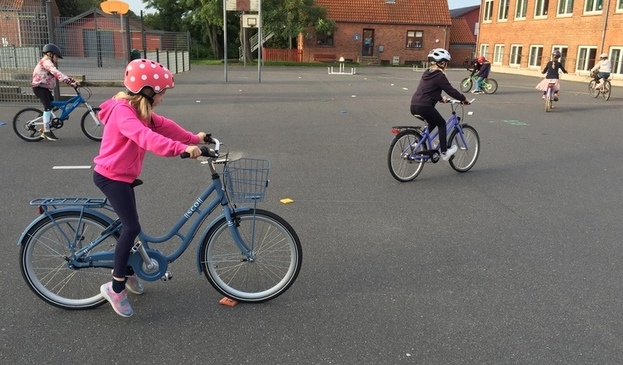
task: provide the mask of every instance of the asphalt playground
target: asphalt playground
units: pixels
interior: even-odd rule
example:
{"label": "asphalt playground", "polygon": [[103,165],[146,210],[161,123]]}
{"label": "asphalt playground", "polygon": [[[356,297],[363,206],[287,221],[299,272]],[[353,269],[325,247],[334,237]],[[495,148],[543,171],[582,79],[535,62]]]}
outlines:
{"label": "asphalt playground", "polygon": [[[263,68],[232,66],[225,72],[221,66],[193,66],[190,72],[176,75],[176,89],[168,91],[157,111],[179,122],[189,130],[210,132],[232,150],[250,157],[270,159],[272,166],[267,198],[260,206],[281,215],[296,229],[303,246],[303,267],[296,283],[282,296],[268,303],[229,307],[218,304],[221,297],[196,270],[196,242],[171,267],[174,280],[145,283],[146,294],[130,297],[135,313],[130,319],[117,316],[108,305],[86,311],[67,311],[48,306],[30,291],[20,274],[18,237],[37,213],[27,202],[39,196],[102,196],[91,180],[92,169],[54,169],[59,166],[91,166],[99,145],[82,135],[77,113],[56,133],[60,141],[28,143],[18,138],[11,128],[13,115],[23,107],[0,107],[0,184],[0,275],[0,363],[7,364],[500,364],[618,364],[623,358],[623,227],[621,223],[623,167],[622,121],[623,87],[614,87],[610,101],[590,98],[585,81],[562,80],[561,98],[552,111],[546,114],[535,77],[492,73],[500,87],[495,95],[477,95],[465,119],[480,135],[482,151],[473,170],[459,174],[445,163],[427,164],[416,180],[404,184],[393,179],[386,164],[392,125],[418,124],[409,113],[409,103],[421,73],[408,68],[358,67],[356,75],[329,75],[324,67]],[[195,161],[148,155],[137,194],[143,230],[162,235],[183,214],[210,180],[205,167]],[[115,87],[93,87],[92,105],[97,105],[120,90]],[[463,70],[449,70],[448,75],[455,87],[467,73]],[[440,104],[437,108],[446,116],[450,106]],[[161,248],[165,252],[176,247],[172,241]],[[289,197],[294,203],[279,202]]]}

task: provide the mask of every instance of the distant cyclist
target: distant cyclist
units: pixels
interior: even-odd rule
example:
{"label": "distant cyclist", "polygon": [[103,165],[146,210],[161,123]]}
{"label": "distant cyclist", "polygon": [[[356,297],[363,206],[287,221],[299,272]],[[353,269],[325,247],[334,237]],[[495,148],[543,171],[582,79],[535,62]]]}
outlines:
{"label": "distant cyclist", "polygon": [[552,60],[548,62],[544,68],[541,73],[546,74],[545,78],[535,87],[543,92],[542,99],[545,99],[548,86],[550,81],[555,81],[554,90],[554,101],[559,101],[559,95],[558,93],[560,89],[559,76],[559,72],[561,71],[566,74],[568,73],[564,67],[559,61],[561,54],[559,50],[555,50],[552,54]]}
{"label": "distant cyclist", "polygon": [[482,89],[482,84],[483,80],[488,79],[491,69],[491,63],[483,56],[477,57],[477,70],[476,74],[477,78],[475,85],[475,89],[471,92],[476,94],[485,92]]}
{"label": "distant cyclist", "polygon": [[428,56],[428,61],[432,64],[423,74],[416,90],[412,97],[410,110],[413,115],[419,115],[423,117],[428,124],[429,131],[432,132],[437,126],[439,137],[439,149],[443,160],[448,161],[453,154],[457,151],[458,147],[454,145],[449,148],[447,146],[447,140],[446,121],[435,108],[437,102],[445,102],[441,95],[442,91],[454,98],[461,101],[465,104],[469,103],[463,94],[452,86],[443,72],[448,65],[451,59],[450,53],[446,50],[442,48],[432,49]]}
{"label": "distant cyclist", "polygon": [[591,70],[592,74],[594,75],[595,81],[599,82],[599,86],[596,88],[600,90],[603,89],[604,80],[608,79],[611,73],[612,67],[611,61],[608,58],[608,54],[603,52],[600,56],[600,59]]}
{"label": "distant cyclist", "polygon": [[52,91],[55,86],[55,78],[76,88],[77,84],[71,77],[67,76],[57,69],[58,59],[63,59],[61,51],[55,44],[46,44],[42,50],[43,56],[36,66],[33,71],[31,84],[34,93],[39,99],[44,107],[43,118],[43,130],[41,134],[42,138],[52,141],[57,141],[58,139],[50,129],[50,124],[52,112],[52,104],[53,98]]}

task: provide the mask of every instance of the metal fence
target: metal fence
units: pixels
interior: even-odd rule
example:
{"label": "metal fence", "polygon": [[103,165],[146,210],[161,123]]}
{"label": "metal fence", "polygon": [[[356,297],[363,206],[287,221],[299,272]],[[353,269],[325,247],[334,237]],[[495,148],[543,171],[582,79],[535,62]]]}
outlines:
{"label": "metal fence", "polygon": [[44,7],[24,7],[20,10],[0,8],[0,103],[11,104],[32,103],[35,99],[30,86],[32,71],[41,57],[41,48],[51,40],[61,48],[64,58],[59,61],[58,68],[64,73],[91,85],[103,84],[109,85],[121,82],[123,78],[123,71],[129,59],[138,57],[151,59],[161,63],[175,74],[190,70],[190,35],[186,33],[145,30],[140,21],[120,16],[106,14],[97,8],[72,18],[52,18]]}

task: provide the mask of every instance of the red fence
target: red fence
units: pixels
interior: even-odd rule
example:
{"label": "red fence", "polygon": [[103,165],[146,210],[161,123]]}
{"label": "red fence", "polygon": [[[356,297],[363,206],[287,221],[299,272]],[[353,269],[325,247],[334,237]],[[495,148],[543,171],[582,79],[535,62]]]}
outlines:
{"label": "red fence", "polygon": [[294,49],[271,49],[263,48],[263,52],[262,56],[265,61],[270,61],[293,62],[302,62],[303,58],[303,54],[302,50]]}

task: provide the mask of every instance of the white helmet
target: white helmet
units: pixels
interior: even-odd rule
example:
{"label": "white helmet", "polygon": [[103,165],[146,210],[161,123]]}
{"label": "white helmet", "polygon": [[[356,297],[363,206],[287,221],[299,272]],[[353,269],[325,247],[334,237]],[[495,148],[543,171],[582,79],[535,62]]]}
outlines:
{"label": "white helmet", "polygon": [[608,58],[608,54],[606,53],[602,53],[600,56],[600,58]]}
{"label": "white helmet", "polygon": [[449,62],[451,59],[450,53],[446,50],[442,48],[436,48],[431,51],[428,55],[428,60],[432,62],[432,61],[436,62],[445,61]]}

